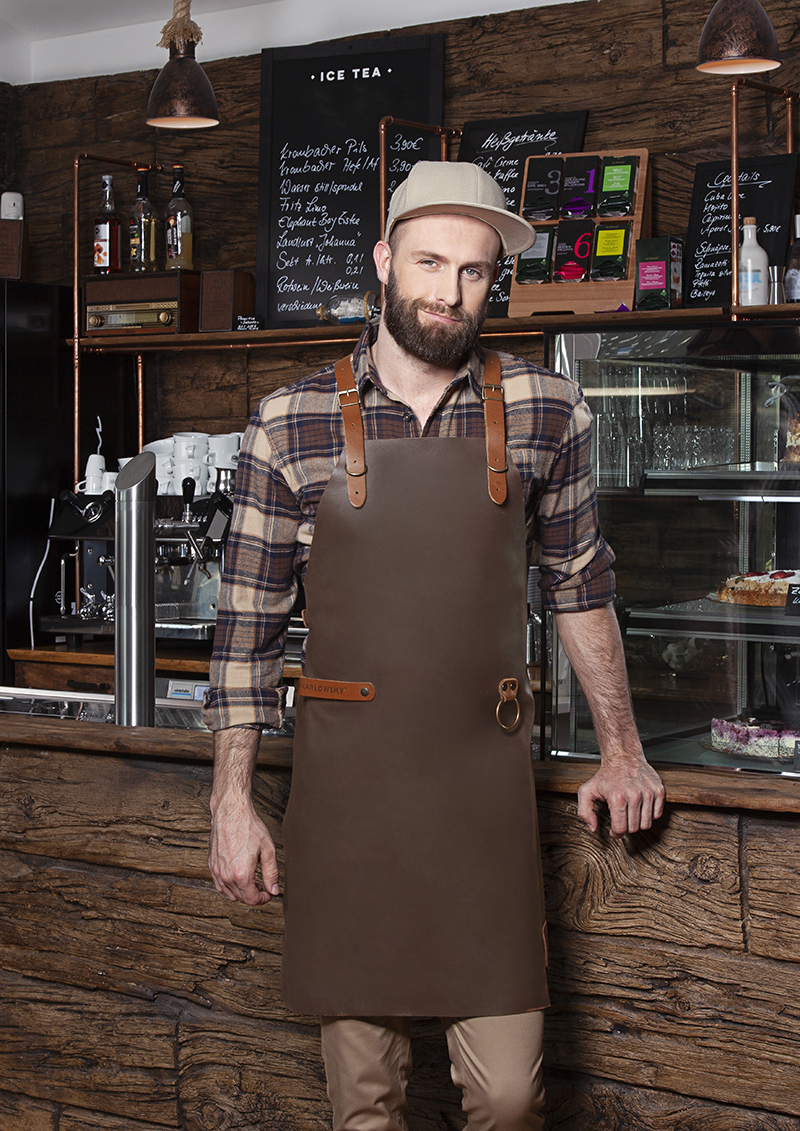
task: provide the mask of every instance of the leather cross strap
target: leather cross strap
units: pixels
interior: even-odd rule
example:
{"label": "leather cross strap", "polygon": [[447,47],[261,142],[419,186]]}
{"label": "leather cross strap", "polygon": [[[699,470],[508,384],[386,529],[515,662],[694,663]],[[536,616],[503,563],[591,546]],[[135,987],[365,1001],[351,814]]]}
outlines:
{"label": "leather cross strap", "polygon": [[[501,506],[507,499],[507,485],[506,438],[501,367],[498,353],[487,350],[485,354],[483,397],[489,495],[493,502]],[[345,451],[348,497],[352,506],[361,507],[366,500],[366,471],[363,426],[358,392],[355,388],[351,356],[336,361],[335,370],[339,402],[342,413],[345,435]]]}
{"label": "leather cross strap", "polygon": [[365,681],[360,682],[348,681],[321,680],[308,677],[301,677],[298,682],[297,693],[302,696],[316,698],[355,701],[369,701],[375,698],[375,688],[372,683]]}
{"label": "leather cross strap", "polygon": [[507,495],[507,481],[506,438],[504,414],[504,401],[500,360],[498,354],[494,351],[486,350],[485,354],[484,379],[482,394],[484,403],[484,414],[489,496],[498,506],[505,502]]}
{"label": "leather cross strap", "polygon": [[355,385],[351,357],[347,356],[336,362],[335,369],[339,403],[342,413],[345,436],[345,450],[348,497],[352,506],[357,508],[362,506],[366,500],[366,471],[363,426],[358,391]]}

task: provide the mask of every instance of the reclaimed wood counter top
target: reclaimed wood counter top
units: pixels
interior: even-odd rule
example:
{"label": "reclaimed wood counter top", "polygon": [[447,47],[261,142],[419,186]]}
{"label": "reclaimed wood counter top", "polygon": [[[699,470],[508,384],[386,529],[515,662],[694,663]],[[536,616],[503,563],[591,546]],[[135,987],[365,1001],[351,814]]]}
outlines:
{"label": "reclaimed wood counter top", "polygon": [[[213,736],[207,731],[164,728],[125,727],[109,724],[5,714],[0,716],[0,744],[35,746],[92,754],[140,758],[211,761],[213,756]],[[668,802],[724,809],[740,809],[784,813],[800,813],[800,779],[755,771],[724,770],[720,768],[660,766],[659,771],[665,783]],[[595,771],[597,760],[576,760],[535,762],[536,788],[541,792],[575,795],[580,784]],[[288,736],[262,735],[257,764],[262,767],[290,767],[292,755],[292,739]]]}

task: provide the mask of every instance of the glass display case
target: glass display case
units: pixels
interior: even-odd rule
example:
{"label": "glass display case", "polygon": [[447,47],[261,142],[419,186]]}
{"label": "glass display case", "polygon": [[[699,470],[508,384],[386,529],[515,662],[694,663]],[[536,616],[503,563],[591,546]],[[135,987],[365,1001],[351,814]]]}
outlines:
{"label": "glass display case", "polygon": [[[592,453],[603,533],[616,553],[617,605],[638,726],[649,760],[800,774],[800,434],[800,330],[789,320],[782,323],[672,323],[667,327],[583,329],[547,335],[547,365],[578,379],[593,413]],[[552,696],[543,720],[542,749],[554,756],[591,755],[597,748],[588,708],[552,630]]]}

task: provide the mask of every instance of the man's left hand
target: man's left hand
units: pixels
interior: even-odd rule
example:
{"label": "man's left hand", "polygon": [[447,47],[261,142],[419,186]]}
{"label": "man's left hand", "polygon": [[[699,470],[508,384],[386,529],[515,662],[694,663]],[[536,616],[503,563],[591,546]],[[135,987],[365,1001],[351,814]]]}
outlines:
{"label": "man's left hand", "polygon": [[591,832],[597,832],[598,818],[595,808],[595,801],[606,801],[611,819],[611,837],[617,839],[626,834],[648,829],[663,813],[665,794],[664,787],[658,774],[643,757],[634,761],[627,760],[616,762],[610,759],[606,760],[599,771],[590,779],[581,785],[578,791],[578,815],[586,824]]}

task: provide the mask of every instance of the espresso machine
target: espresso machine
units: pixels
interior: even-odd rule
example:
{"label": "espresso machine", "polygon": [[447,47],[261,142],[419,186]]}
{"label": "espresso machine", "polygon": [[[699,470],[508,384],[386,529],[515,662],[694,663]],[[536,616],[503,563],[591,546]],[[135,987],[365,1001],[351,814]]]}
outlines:
{"label": "espresso machine", "polygon": [[[195,479],[183,479],[181,496],[158,496],[155,521],[155,634],[157,639],[202,641],[213,639],[226,540],[232,512],[233,475],[226,478],[213,494],[195,499]],[[115,511],[113,490],[92,497],[63,491],[47,535],[60,554],[60,589],[56,596],[58,612],[40,617],[40,631],[65,636],[70,649],[81,640],[114,635],[115,609]]]}

